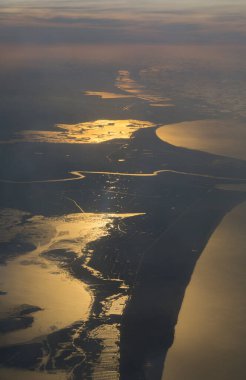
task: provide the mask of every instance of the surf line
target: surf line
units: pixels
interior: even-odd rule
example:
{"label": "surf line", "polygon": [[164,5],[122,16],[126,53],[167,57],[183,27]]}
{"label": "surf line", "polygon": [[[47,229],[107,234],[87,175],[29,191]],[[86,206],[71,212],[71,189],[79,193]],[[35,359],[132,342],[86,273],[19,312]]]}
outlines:
{"label": "surf line", "polygon": [[246,182],[246,178],[228,177],[213,176],[211,175],[180,171],[168,169],[160,169],[162,170],[157,170],[150,173],[134,173],[120,172],[98,171],[72,171],[68,173],[76,177],[74,177],[59,179],[42,180],[26,181],[2,180],[0,180],[0,183],[21,184],[44,183],[55,183],[60,182],[75,181],[84,179],[88,175],[92,174],[93,175],[101,175],[118,176],[141,177],[152,177],[157,176],[162,173],[171,173],[190,176],[206,178],[220,180]]}
{"label": "surf line", "polygon": [[151,177],[156,176],[162,173],[171,173],[184,175],[191,176],[207,178],[223,180],[236,181],[246,181],[246,178],[227,177],[213,176],[211,175],[188,172],[178,171],[170,169],[160,169],[162,170],[158,170],[151,172],[153,173],[134,173],[118,172],[98,171],[80,171],[77,173],[87,174],[104,175],[121,176],[142,177]]}
{"label": "surf line", "polygon": [[64,182],[80,180],[86,177],[80,173],[82,172],[77,171],[73,171],[68,173],[71,174],[76,177],[74,177],[59,179],[41,180],[26,181],[22,181],[8,180],[0,179],[0,183],[20,184],[24,184],[41,183],[51,183]]}

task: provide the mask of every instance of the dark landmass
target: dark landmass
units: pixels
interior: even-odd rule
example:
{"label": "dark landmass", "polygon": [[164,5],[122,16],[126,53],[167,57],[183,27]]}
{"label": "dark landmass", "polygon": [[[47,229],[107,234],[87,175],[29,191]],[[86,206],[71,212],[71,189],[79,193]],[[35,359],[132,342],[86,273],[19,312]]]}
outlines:
{"label": "dark landmass", "polygon": [[[44,178],[68,178],[68,172],[76,170],[136,173],[149,173],[161,169],[171,170],[154,176],[122,176],[115,174],[85,174],[85,178],[79,181],[33,184],[1,184],[4,190],[0,202],[1,206],[23,209],[35,215],[62,215],[76,210],[68,197],[74,200],[87,212],[140,212],[146,214],[134,218],[120,219],[111,226],[109,235],[87,246],[82,257],[78,259],[72,251],[54,250],[45,253],[46,258],[57,261],[60,266],[89,285],[94,295],[94,301],[89,320],[55,332],[37,342],[0,349],[2,365],[33,369],[40,365],[40,358],[44,352],[49,352],[49,359],[42,370],[71,370],[75,380],[91,378],[100,357],[108,364],[101,373],[102,378],[107,377],[112,355],[119,353],[105,351],[104,342],[99,335],[96,339],[92,333],[98,327],[120,324],[120,339],[117,346],[120,351],[120,380],[160,380],[166,354],[173,341],[175,326],[186,288],[198,259],[212,233],[226,213],[246,199],[245,193],[219,190],[215,188],[218,183],[245,183],[246,164],[242,161],[174,147],[158,140],[153,129],[138,131],[134,139],[129,141],[114,140],[109,143],[85,145],[60,145],[44,144],[40,145],[46,156],[33,159],[25,180]],[[130,297],[123,315],[103,315],[105,299],[116,294]],[[36,145],[17,144],[14,149],[22,149],[25,155],[33,157]],[[101,273],[100,278],[83,265],[91,252],[90,267]],[[63,157],[67,154],[71,155],[65,165]],[[18,190],[18,197],[14,196]]]}
{"label": "dark landmass", "polygon": [[[54,250],[45,253],[45,257],[56,262],[71,274],[89,285],[94,297],[94,303],[87,323],[80,322],[33,342],[0,348],[1,365],[32,369],[39,368],[44,371],[64,369],[73,375],[75,380],[90,379],[101,355],[106,365],[100,374],[101,378],[107,378],[115,351],[105,352],[104,340],[91,334],[98,326],[120,324],[120,339],[117,343],[120,351],[120,380],[142,379],[160,380],[165,355],[173,340],[175,326],[185,290],[197,261],[210,236],[225,214],[246,198],[244,193],[216,189],[217,184],[246,183],[246,163],[238,160],[172,146],[158,139],[155,134],[155,127],[137,131],[131,140],[114,140],[99,144],[56,144],[34,143],[1,144],[0,159],[8,164],[1,166],[1,180],[20,181],[51,180],[73,177],[71,171],[87,171],[123,173],[152,173],[157,170],[170,170],[156,176],[134,177],[105,174],[85,174],[85,178],[78,181],[43,183],[1,183],[0,207],[23,210],[31,215],[60,216],[80,211],[70,199],[78,203],[85,212],[116,213],[138,212],[146,214],[140,217],[118,220],[110,228],[109,235],[87,246],[82,257],[78,259],[72,251]],[[3,122],[10,127],[1,130],[1,139],[12,138],[16,129],[52,129],[57,122],[72,123],[101,119],[125,119],[150,120],[155,123],[167,124],[187,120],[207,119],[209,111],[202,100],[175,99],[176,108],[152,108],[139,100],[134,100],[134,106],[127,114],[123,108],[133,101],[120,99],[110,101],[82,95],[80,78],[83,83],[83,89],[115,92],[114,84],[117,67],[108,67],[99,62],[80,69],[80,65],[52,66],[44,73],[42,65],[31,70],[26,68],[10,72],[6,77],[1,76],[4,92]],[[116,294],[130,297],[124,315],[104,315],[105,299]],[[12,241],[1,246],[2,262],[33,249],[18,237],[17,241]],[[91,252],[90,267],[102,273],[100,278],[83,265]],[[30,90],[23,98],[23,82],[27,82]],[[18,96],[15,106],[16,114],[12,112],[12,95]],[[41,365],[41,358],[46,355],[49,360]],[[66,100],[60,97],[66,88]],[[214,118],[216,114],[213,110],[209,116]]]}
{"label": "dark landmass", "polygon": [[[68,380],[161,380],[165,357],[174,339],[175,327],[182,302],[196,264],[213,232],[227,213],[246,199],[246,192],[228,190],[230,185],[246,184],[246,162],[240,160],[172,146],[158,139],[155,133],[157,126],[187,121],[215,119],[245,122],[244,50],[245,30],[242,25],[244,6],[209,1],[213,6],[183,1],[171,2],[143,1],[141,5],[125,1],[62,1],[53,2],[3,2],[3,8],[0,41],[3,52],[0,61],[0,111],[1,117],[0,142],[0,209],[20,210],[16,221],[0,224],[7,236],[0,236],[0,265],[7,265],[10,261],[22,255],[21,265],[35,264],[35,260],[25,259],[25,254],[36,248],[25,235],[25,227],[33,235],[32,224],[35,217],[56,218],[76,213],[142,213],[137,217],[117,218],[108,225],[108,235],[89,244],[84,248],[81,257],[69,249],[51,249],[42,255],[55,266],[89,286],[93,301],[88,321],[74,321],[73,325],[25,343],[0,347],[0,366],[34,371],[51,372],[66,371]],[[56,124],[74,124],[110,118],[111,121],[125,119],[152,121],[156,127],[140,130],[130,139],[117,139],[98,144],[64,144],[23,142],[13,143],[25,131],[53,131]],[[38,306],[22,305],[0,320],[0,333],[4,334],[31,327],[36,313],[41,310]],[[131,98],[105,99],[85,94],[100,91],[135,95]],[[123,313],[107,312],[111,299],[128,298]],[[1,285],[0,297],[3,303],[10,296]],[[78,179],[72,172],[84,173],[84,178]],[[166,107],[155,106],[160,102],[171,105]],[[229,185],[226,192],[222,185]]]}

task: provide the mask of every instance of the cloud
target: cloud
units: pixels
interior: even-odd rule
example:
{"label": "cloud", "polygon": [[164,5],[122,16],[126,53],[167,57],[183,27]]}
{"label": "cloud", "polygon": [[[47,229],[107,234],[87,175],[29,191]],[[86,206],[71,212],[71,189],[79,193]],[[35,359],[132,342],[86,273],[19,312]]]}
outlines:
{"label": "cloud", "polygon": [[172,4],[165,4],[156,0],[150,2],[144,2],[131,4],[127,1],[97,1],[86,2],[71,1],[68,6],[66,1],[50,2],[44,1],[39,5],[32,1],[28,2],[23,2],[18,6],[5,5],[2,9],[1,15],[0,42],[5,43],[18,43],[27,44],[31,43],[42,44],[81,43],[167,43],[175,44],[182,43],[229,43],[237,41],[243,44],[246,39],[246,29],[244,21],[245,8],[236,4],[232,7],[229,2],[223,0],[224,7],[217,3],[210,7],[197,4],[191,1]]}

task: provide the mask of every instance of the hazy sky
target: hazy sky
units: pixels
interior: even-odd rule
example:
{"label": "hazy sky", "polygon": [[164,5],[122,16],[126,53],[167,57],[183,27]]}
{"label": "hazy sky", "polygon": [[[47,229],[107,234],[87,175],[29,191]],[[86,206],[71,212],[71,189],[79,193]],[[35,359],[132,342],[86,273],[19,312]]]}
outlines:
{"label": "hazy sky", "polygon": [[180,43],[245,43],[246,39],[245,12],[246,8],[245,2],[241,0],[232,2],[227,0],[188,1],[182,0],[172,1],[164,1],[158,0],[133,2],[129,1],[115,0],[69,1],[55,0],[51,1],[45,0],[41,2],[33,0],[8,1],[0,0],[0,43],[32,43],[47,44],[70,43],[93,43],[97,42],[110,43],[169,43],[173,44]]}
{"label": "hazy sky", "polygon": [[[155,79],[164,96],[198,99],[216,109],[228,110],[241,115],[246,106],[243,102],[245,91],[243,84],[245,61],[246,26],[245,22],[246,6],[245,1],[211,0],[203,1],[179,0],[175,1],[167,0],[130,1],[116,0],[81,0],[77,1],[59,0],[0,0],[0,109],[4,118],[2,131],[6,132],[17,129],[42,128],[47,124],[52,125],[58,122],[80,122],[88,112],[86,106],[82,107],[77,96],[74,102],[74,91],[88,90],[112,92],[115,78],[119,69],[157,68]],[[151,72],[143,78],[146,82],[154,76]],[[83,71],[94,70],[92,75]],[[23,98],[23,87],[27,93]],[[26,106],[29,111],[23,113]],[[54,115],[51,122],[50,114]],[[151,81],[147,86],[153,86]]]}

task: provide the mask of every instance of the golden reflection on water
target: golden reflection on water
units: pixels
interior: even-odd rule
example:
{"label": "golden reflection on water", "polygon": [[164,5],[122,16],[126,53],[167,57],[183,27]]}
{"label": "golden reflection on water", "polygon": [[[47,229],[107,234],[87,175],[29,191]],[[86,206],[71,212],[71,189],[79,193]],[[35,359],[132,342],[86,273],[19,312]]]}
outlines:
{"label": "golden reflection on water", "polygon": [[[64,215],[60,217],[45,217],[41,215],[33,216],[27,213],[18,210],[6,209],[1,211],[0,215],[1,241],[7,242],[21,235],[23,240],[33,244],[44,252],[54,249],[62,249],[71,251],[80,256],[84,247],[89,243],[107,235],[109,227],[115,218],[121,218],[133,216],[138,214],[107,214],[85,213],[77,213]],[[24,216],[28,218],[23,223],[22,219]]]}
{"label": "golden reflection on water", "polygon": [[1,282],[2,288],[7,292],[6,296],[2,297],[1,306],[2,314],[6,314],[19,305],[27,304],[41,307],[43,310],[33,313],[34,321],[33,326],[15,331],[0,335],[0,345],[13,344],[28,341],[38,336],[42,336],[67,326],[78,320],[85,320],[87,319],[91,301],[91,297],[87,287],[81,282],[74,279],[61,270],[54,264],[40,257],[42,251],[38,249],[30,254],[26,255],[24,259],[15,260],[11,262],[6,266],[0,268]]}
{"label": "golden reflection on water", "polygon": [[134,96],[132,95],[119,94],[108,92],[90,91],[85,91],[85,95],[90,96],[97,96],[103,99],[113,99],[130,98]]}
{"label": "golden reflection on water", "polygon": [[7,142],[13,143],[18,142],[36,142],[59,143],[68,143],[75,144],[84,143],[82,144],[100,143],[116,139],[129,139],[137,130],[154,126],[152,122],[127,119],[129,120],[100,120],[75,124],[59,124],[55,126],[61,131],[39,131],[29,130],[23,131],[19,134],[20,138],[13,139]]}
{"label": "golden reflection on water", "polygon": [[246,159],[245,141],[246,141],[246,129],[245,124],[235,120],[198,120],[196,121],[182,122],[180,123],[163,126],[157,129],[156,134],[162,140],[173,145],[193,149],[204,151],[215,154],[233,157],[233,158]]}
{"label": "golden reflection on water", "polygon": [[246,305],[245,293],[246,285],[245,267],[246,263],[245,249],[246,243],[245,227],[246,223],[246,202],[226,216],[211,238],[198,263],[184,299],[176,329],[174,344],[167,357],[164,371],[163,380],[229,380],[233,379],[242,380],[246,378],[245,358],[246,352],[246,329],[245,325]]}
{"label": "golden reflection on water", "polygon": [[148,90],[142,85],[139,84],[134,80],[130,77],[130,72],[126,70],[121,70],[118,72],[118,76],[116,80],[116,87],[123,91],[132,95],[133,96],[146,101],[151,104],[150,105],[150,106],[159,107],[173,107],[174,105],[170,103],[170,98],[160,96],[155,94]]}
{"label": "golden reflection on water", "polygon": [[[26,254],[9,261],[7,265],[0,267],[0,284],[1,290],[8,293],[0,298],[1,312],[1,317],[5,317],[10,312],[19,305],[26,304],[37,306],[44,309],[33,314],[34,322],[31,327],[0,335],[0,345],[17,343],[27,341],[39,336],[45,335],[53,331],[67,326],[78,320],[86,320],[90,309],[91,297],[87,286],[82,282],[74,279],[57,264],[62,262],[61,252],[71,252],[79,256],[83,254],[83,250],[87,244],[108,235],[115,219],[132,217],[142,214],[103,214],[83,213],[71,214],[58,217],[31,216],[27,213],[18,210],[6,209],[0,213],[1,241],[6,242],[16,241],[21,235],[21,242],[32,243],[36,248]],[[57,260],[52,260],[43,254],[56,250]],[[89,260],[87,266],[89,267]]]}

